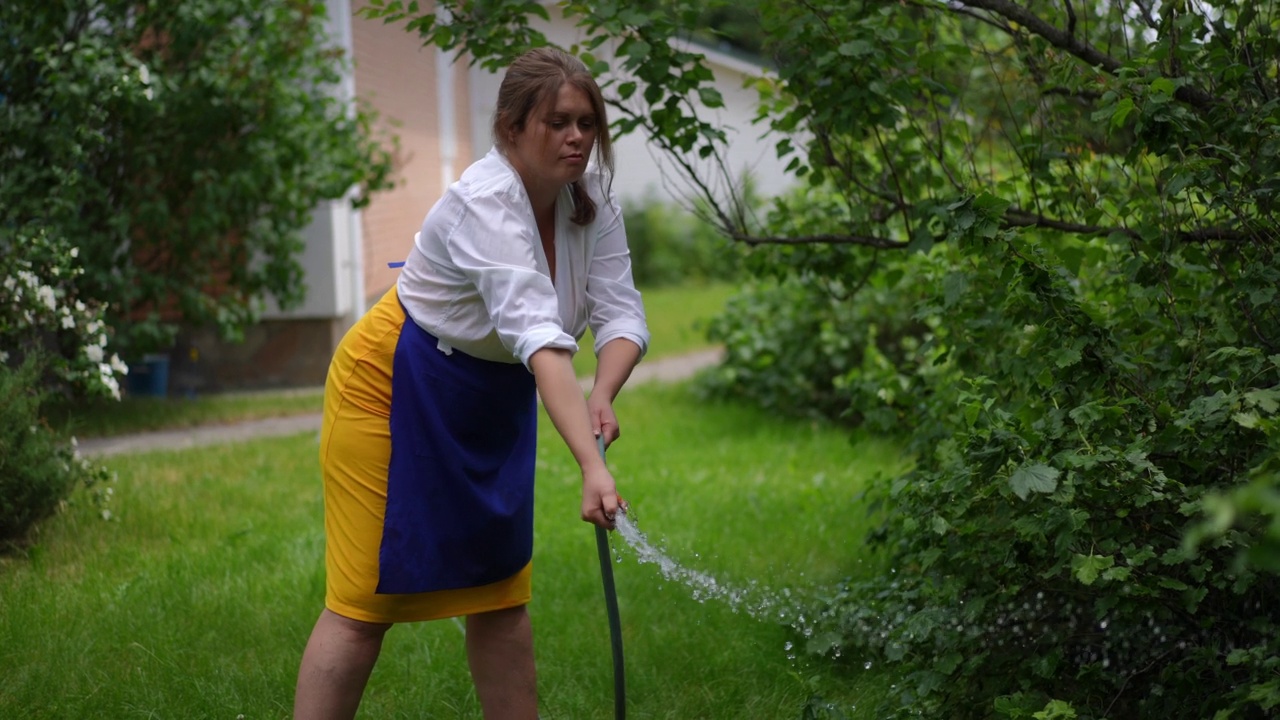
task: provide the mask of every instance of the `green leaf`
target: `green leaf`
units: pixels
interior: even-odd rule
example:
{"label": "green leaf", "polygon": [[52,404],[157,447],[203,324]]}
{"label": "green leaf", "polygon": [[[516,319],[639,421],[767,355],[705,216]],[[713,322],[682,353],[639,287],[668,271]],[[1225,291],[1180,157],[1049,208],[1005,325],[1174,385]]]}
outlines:
{"label": "green leaf", "polygon": [[1092,585],[1102,572],[1112,567],[1115,559],[1111,556],[1106,556],[1074,554],[1072,560],[1072,570],[1076,579],[1085,585]]}
{"label": "green leaf", "polygon": [[1035,464],[1020,468],[1012,474],[1009,480],[1010,488],[1024,501],[1032,492],[1045,493],[1053,493],[1057,487],[1057,481],[1060,471],[1047,465],[1041,464]]}
{"label": "green leaf", "polygon": [[1132,113],[1135,108],[1135,104],[1132,98],[1123,98],[1116,106],[1111,117],[1111,127],[1118,128],[1124,125],[1126,118]]}
{"label": "green leaf", "polygon": [[1064,347],[1049,354],[1058,368],[1065,368],[1077,364],[1082,358],[1080,350],[1074,347]]}
{"label": "green leaf", "polygon": [[1102,579],[1110,581],[1124,581],[1129,579],[1132,572],[1132,568],[1123,566],[1116,566],[1109,568],[1102,573]]}
{"label": "green leaf", "polygon": [[723,98],[720,92],[713,87],[699,87],[698,90],[700,100],[707,108],[719,108],[724,106]]}
{"label": "green leaf", "polygon": [[1256,429],[1260,421],[1259,415],[1255,412],[1243,412],[1232,415],[1234,422],[1243,427],[1250,429]]}
{"label": "green leaf", "polygon": [[946,275],[943,281],[944,301],[944,307],[949,308],[954,306],[965,292],[968,286],[968,278],[966,274],[962,272],[951,272]]}
{"label": "green leaf", "polygon": [[1246,401],[1268,414],[1275,414],[1280,407],[1280,388],[1271,388],[1249,391],[1244,394]]}
{"label": "green leaf", "polygon": [[842,55],[848,57],[857,57],[870,54],[873,48],[869,43],[863,40],[851,40],[842,44],[837,48],[837,52]]}
{"label": "green leaf", "polygon": [[1161,76],[1152,81],[1149,87],[1151,93],[1172,96],[1176,89],[1174,81],[1166,77]]}

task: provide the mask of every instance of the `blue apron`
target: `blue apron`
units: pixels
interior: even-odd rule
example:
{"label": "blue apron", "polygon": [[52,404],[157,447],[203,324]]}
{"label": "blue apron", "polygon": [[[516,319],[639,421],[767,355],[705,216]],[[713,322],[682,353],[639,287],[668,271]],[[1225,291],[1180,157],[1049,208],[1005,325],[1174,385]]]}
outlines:
{"label": "blue apron", "polygon": [[406,314],[394,354],[390,414],[391,448],[384,527],[379,554],[378,594],[416,593],[474,587],[509,578],[532,560],[534,480],[537,427],[536,387],[533,376],[522,364],[485,361],[456,350],[444,353],[435,337],[421,328]]}

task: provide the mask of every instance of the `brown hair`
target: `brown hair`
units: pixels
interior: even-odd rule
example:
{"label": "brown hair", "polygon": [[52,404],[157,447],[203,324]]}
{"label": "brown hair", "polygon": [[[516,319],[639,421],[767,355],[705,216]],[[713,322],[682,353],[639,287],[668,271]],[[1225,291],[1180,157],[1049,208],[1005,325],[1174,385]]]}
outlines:
{"label": "brown hair", "polygon": [[[523,130],[532,112],[551,99],[566,82],[583,91],[589,99],[596,116],[597,133],[595,147],[598,164],[606,168],[611,183],[614,167],[612,150],[603,96],[595,80],[581,60],[563,51],[548,47],[540,47],[523,53],[508,68],[499,89],[493,124],[493,138],[499,150],[507,152],[511,133]],[[595,204],[579,179],[570,185],[575,208],[570,220],[581,226],[594,221],[596,213]]]}

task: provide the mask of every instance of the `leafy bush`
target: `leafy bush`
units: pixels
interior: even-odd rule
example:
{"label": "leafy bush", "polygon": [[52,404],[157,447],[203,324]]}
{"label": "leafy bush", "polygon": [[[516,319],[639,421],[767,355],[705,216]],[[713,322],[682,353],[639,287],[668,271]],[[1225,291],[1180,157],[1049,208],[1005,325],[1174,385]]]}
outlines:
{"label": "leafy bush", "polygon": [[87,272],[78,279],[82,299],[109,303],[107,323],[117,330],[111,345],[129,359],[168,347],[179,323],[214,326],[233,339],[257,318],[266,298],[273,297],[286,307],[302,298],[301,233],[318,201],[345,197],[354,185],[369,190],[387,185],[391,158],[371,138],[369,113],[353,111],[340,96],[340,58],[329,44],[320,0],[188,0],[72,0],[58,3],[0,3],[0,109],[0,230],[6,234],[74,238]]}
{"label": "leafy bush", "polygon": [[104,307],[95,301],[82,299],[77,279],[85,272],[76,246],[41,232],[31,236],[6,237],[0,232],[0,289],[0,349],[0,365],[20,366],[28,357],[38,358],[43,377],[36,378],[42,388],[57,392],[68,399],[100,396],[119,399],[119,377],[127,373],[127,368],[116,355],[107,350],[109,335],[104,319]]}
{"label": "leafy bush", "polygon": [[119,378],[128,371],[118,357],[107,350],[108,334],[102,305],[81,297],[78,280],[83,271],[79,250],[65,240],[42,233],[0,236],[0,331],[0,549],[20,546],[37,522],[54,512],[79,487],[89,487],[105,518],[111,517],[106,502],[112,491],[105,470],[78,457],[74,443],[45,422],[46,401],[73,404],[92,398],[119,399]]}
{"label": "leafy bush", "polygon": [[632,268],[635,281],[645,287],[669,286],[687,282],[702,282],[734,279],[740,276],[740,249],[728,242],[710,226],[680,207],[649,199],[642,203],[628,203],[624,209],[624,221],[632,257]]}
{"label": "leafy bush", "polygon": [[[972,238],[890,263],[845,303],[802,269],[815,265],[788,252],[774,268],[788,279],[736,300],[714,330],[728,346],[728,363],[710,378],[723,391],[743,392],[781,409],[870,421],[908,436],[917,468],[877,492],[887,519],[876,536],[895,572],[887,579],[847,584],[821,612],[829,625],[810,640],[810,650],[898,661],[908,672],[899,700],[908,707],[945,717],[1030,716],[1055,698],[1083,717],[1212,717],[1217,711],[1256,718],[1280,705],[1280,620],[1276,509],[1280,460],[1280,357],[1252,338],[1280,337],[1275,310],[1250,290],[1277,271],[1276,253],[1264,246],[1234,248],[1229,253],[1188,244],[1149,254],[1104,240],[1052,245],[1029,233],[1006,232],[991,239]],[[908,341],[885,345],[875,330],[886,325],[908,329]]]}
{"label": "leafy bush", "polygon": [[78,456],[73,440],[67,440],[42,421],[41,407],[46,393],[37,382],[42,369],[37,357],[31,356],[17,368],[0,363],[0,549],[18,548],[28,539],[35,524],[54,513],[80,487],[89,489],[91,499],[96,502],[104,519],[111,518],[107,502],[113,491],[108,471]]}

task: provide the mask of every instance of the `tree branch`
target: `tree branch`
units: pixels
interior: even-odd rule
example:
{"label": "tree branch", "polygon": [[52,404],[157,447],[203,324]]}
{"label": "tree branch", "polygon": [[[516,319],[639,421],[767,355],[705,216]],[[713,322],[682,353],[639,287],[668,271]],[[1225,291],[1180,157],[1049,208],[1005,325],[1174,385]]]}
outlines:
{"label": "tree branch", "polygon": [[[1070,33],[1053,25],[1011,0],[962,0],[963,5],[983,9],[1015,22],[1059,48],[1094,66],[1100,67],[1109,73],[1116,74],[1123,65],[1121,61],[1080,40]],[[1201,109],[1210,107],[1216,102],[1214,97],[1202,89],[1189,85],[1182,85],[1175,90],[1175,98]]]}
{"label": "tree branch", "polygon": [[[1006,227],[1040,227],[1073,234],[1090,235],[1108,235],[1114,233],[1120,233],[1135,240],[1142,240],[1141,235],[1132,229],[1120,227],[1111,227],[1088,225],[1051,218],[1015,208],[1007,210],[1003,219]],[[1262,239],[1258,234],[1227,227],[1208,227],[1177,232],[1176,237],[1179,241],[1191,243],[1226,242],[1241,242],[1256,239]]]}
{"label": "tree branch", "polygon": [[768,244],[787,245],[818,244],[858,245],[880,249],[889,249],[906,248],[907,242],[872,236],[827,234],[791,237],[777,236],[754,236],[741,233],[730,233],[731,239],[751,246]]}

